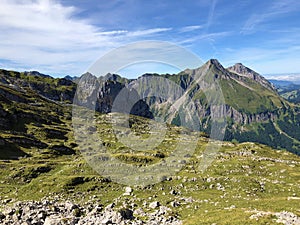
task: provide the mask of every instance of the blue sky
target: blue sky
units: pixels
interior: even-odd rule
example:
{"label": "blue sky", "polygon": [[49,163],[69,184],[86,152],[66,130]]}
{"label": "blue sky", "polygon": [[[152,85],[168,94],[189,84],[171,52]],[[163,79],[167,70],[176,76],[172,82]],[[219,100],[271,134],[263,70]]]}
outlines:
{"label": "blue sky", "polygon": [[[216,0],[188,0],[184,1],[174,0],[154,0],[150,1],[142,0],[42,0],[1,0],[0,5],[0,67],[22,71],[27,70],[37,70],[44,73],[56,76],[73,75],[79,75],[85,72],[91,64],[108,52],[118,47],[137,41],[152,40],[167,41],[188,49],[205,61],[211,58],[216,58],[225,66],[229,66],[237,62],[241,62],[247,66],[268,77],[283,78],[293,80],[300,80],[300,21],[300,0],[246,0],[242,1]],[[136,70],[136,76],[144,72],[176,72],[172,67],[151,66],[140,66],[133,69],[123,70],[125,76],[133,76],[132,71]]]}

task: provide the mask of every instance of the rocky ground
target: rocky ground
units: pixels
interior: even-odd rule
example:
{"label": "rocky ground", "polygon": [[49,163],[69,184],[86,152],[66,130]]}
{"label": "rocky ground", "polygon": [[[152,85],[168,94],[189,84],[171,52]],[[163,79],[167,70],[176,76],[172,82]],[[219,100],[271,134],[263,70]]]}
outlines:
{"label": "rocky ground", "polygon": [[151,202],[148,207],[154,210],[150,213],[145,211],[141,208],[134,209],[130,207],[119,209],[116,208],[114,203],[110,204],[105,207],[98,202],[89,202],[82,204],[76,204],[70,201],[60,202],[56,200],[43,200],[39,201],[16,202],[11,207],[6,207],[0,215],[0,224],[11,225],[59,225],[65,224],[72,225],[78,224],[79,225],[91,225],[116,224],[120,225],[125,224],[132,224],[136,225],[145,224],[155,225],[158,224],[167,225],[171,224],[178,225],[183,223],[174,216],[169,216],[170,208],[162,205],[158,202]]}
{"label": "rocky ground", "polygon": [[[98,202],[89,202],[82,204],[76,204],[70,201],[61,202],[57,200],[47,200],[45,199],[41,201],[35,201],[17,202],[9,207],[6,207],[0,215],[0,223],[6,225],[64,225],[94,225],[115,224],[122,225],[129,224],[136,225],[145,224],[154,225],[158,224],[165,225],[179,225],[183,223],[174,216],[169,215],[171,209],[162,205],[156,201],[149,203],[149,208],[153,209],[153,213],[146,212],[141,208],[136,208],[130,207],[119,209],[116,208],[114,203],[110,204],[105,207]],[[256,221],[265,216],[272,216],[274,223],[278,223],[288,225],[295,225],[300,224],[300,217],[290,212],[285,211],[273,213],[274,212],[254,211],[247,211],[252,214],[249,218],[249,220]]]}

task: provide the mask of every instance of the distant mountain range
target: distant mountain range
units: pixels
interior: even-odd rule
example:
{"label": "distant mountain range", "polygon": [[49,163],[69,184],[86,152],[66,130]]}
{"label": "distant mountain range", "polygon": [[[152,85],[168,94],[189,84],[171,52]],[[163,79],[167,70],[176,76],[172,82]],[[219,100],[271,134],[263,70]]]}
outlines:
{"label": "distant mountain range", "polygon": [[289,101],[295,103],[300,103],[300,84],[294,83],[296,82],[281,80],[277,80],[271,79],[273,80],[268,80],[272,83],[273,83],[277,90],[280,95]]}
{"label": "distant mountain range", "polygon": [[270,81],[277,89],[279,88],[283,88],[295,85],[297,85],[291,81],[283,80],[281,80],[269,79],[269,83]]}
{"label": "distant mountain range", "polygon": [[[280,96],[275,85],[270,82],[256,72],[239,63],[226,69],[215,59],[211,59],[202,66],[195,69],[188,69],[177,74],[145,74],[137,79],[127,79],[115,74],[109,74],[99,78],[89,73],[84,74],[79,78],[66,77],[62,78],[54,78],[34,72],[20,72],[0,70],[0,92],[2,108],[0,106],[1,123],[2,129],[13,129],[10,124],[14,124],[14,112],[19,110],[18,102],[22,102],[25,95],[30,101],[32,113],[36,113],[37,109],[31,104],[46,104],[38,99],[43,99],[51,104],[59,104],[59,111],[64,110],[60,107],[67,107],[66,103],[72,103],[74,95],[76,104],[90,107],[91,97],[96,96],[96,101],[91,104],[100,113],[108,113],[115,110],[149,118],[161,118],[165,121],[176,125],[199,124],[198,129],[209,134],[222,123],[226,122],[226,128],[220,131],[225,140],[234,140],[240,142],[252,141],[268,145],[278,149],[284,148],[300,155],[300,107],[291,103]],[[127,107],[114,109],[114,103],[120,91],[125,91],[124,106],[128,98],[136,101],[128,112]],[[218,97],[210,105],[214,91],[219,88],[222,92],[224,100]],[[11,113],[8,117],[5,108],[10,107]],[[164,80],[170,81],[170,85],[161,85]],[[178,89],[175,90],[171,83],[177,84]],[[56,116],[56,112],[52,112],[50,108],[49,114]],[[164,93],[164,96],[155,96],[156,93]],[[26,106],[22,104],[22,110],[26,111]],[[21,120],[22,116],[15,121]],[[16,102],[12,104],[6,102]]]}

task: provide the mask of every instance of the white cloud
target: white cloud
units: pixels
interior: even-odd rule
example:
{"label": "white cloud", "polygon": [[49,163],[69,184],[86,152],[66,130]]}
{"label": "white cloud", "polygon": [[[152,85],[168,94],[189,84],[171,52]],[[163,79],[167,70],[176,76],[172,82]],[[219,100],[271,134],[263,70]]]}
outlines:
{"label": "white cloud", "polygon": [[17,69],[35,69],[50,73],[58,73],[56,72],[79,74],[100,56],[109,50],[130,41],[134,41],[138,37],[142,37],[171,30],[171,28],[155,28],[135,31],[121,30],[115,30],[107,31],[93,25],[90,20],[76,18],[77,8],[63,5],[57,1],[53,0],[2,0],[0,4],[0,60],[4,68],[16,69],[15,66],[18,65]]}
{"label": "white cloud", "polygon": [[274,1],[270,7],[268,8],[263,12],[257,12],[251,15],[245,23],[241,31],[242,34],[249,34],[255,32],[258,26],[263,23],[284,14],[299,10],[299,1],[295,0],[287,0],[283,1]]}
{"label": "white cloud", "polygon": [[131,32],[126,35],[132,37],[138,36],[142,36],[154,34],[163,32],[172,30],[172,28],[152,28],[154,29],[140,30]]}
{"label": "white cloud", "polygon": [[207,33],[199,35],[196,35],[190,38],[187,38],[183,40],[178,42],[180,44],[192,43],[201,40],[209,40],[214,43],[215,39],[225,37],[230,35],[233,33],[230,31],[222,31],[224,32],[219,32]]}
{"label": "white cloud", "polygon": [[217,0],[212,0],[212,1],[208,17],[206,26],[207,28],[208,29],[211,25],[213,21],[214,16],[217,3]]}
{"label": "white cloud", "polygon": [[190,32],[196,30],[202,29],[204,26],[200,25],[194,25],[192,26],[188,26],[182,27],[179,31],[183,33],[186,32]]}
{"label": "white cloud", "polygon": [[297,82],[300,82],[300,73],[298,74],[277,74],[265,75],[265,76],[267,79],[282,80]]}

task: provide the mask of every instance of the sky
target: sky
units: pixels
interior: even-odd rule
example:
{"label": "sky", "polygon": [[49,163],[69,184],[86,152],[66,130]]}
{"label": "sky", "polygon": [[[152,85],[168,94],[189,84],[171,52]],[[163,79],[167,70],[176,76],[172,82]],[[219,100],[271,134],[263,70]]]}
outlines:
{"label": "sky", "polygon": [[[117,48],[134,42],[152,40],[169,42],[184,48],[196,55],[204,62],[212,58],[216,58],[226,67],[240,62],[269,78],[283,78],[287,80],[300,80],[300,0],[244,0],[240,1],[220,0],[188,0],[184,1],[176,0],[96,0],[0,0],[0,68],[22,71],[36,70],[57,77],[68,75],[79,76],[88,70],[90,66],[100,58]],[[136,77],[146,72],[170,73],[177,72],[178,68],[167,65],[157,65],[144,63],[120,70],[122,76]]]}

